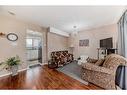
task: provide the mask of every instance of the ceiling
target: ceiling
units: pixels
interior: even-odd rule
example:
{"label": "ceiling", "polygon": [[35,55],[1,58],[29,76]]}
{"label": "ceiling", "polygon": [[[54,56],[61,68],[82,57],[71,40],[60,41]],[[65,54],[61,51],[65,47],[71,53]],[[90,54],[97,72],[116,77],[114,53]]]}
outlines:
{"label": "ceiling", "polygon": [[[63,31],[67,32],[80,31],[92,28],[94,28],[110,24],[116,23],[125,9],[125,6],[1,6],[0,8],[1,14],[10,15],[8,12],[9,11],[15,14],[14,17],[19,19],[27,21],[33,23],[41,25],[39,26],[48,27],[54,27]],[[73,26],[77,26],[74,30]]]}

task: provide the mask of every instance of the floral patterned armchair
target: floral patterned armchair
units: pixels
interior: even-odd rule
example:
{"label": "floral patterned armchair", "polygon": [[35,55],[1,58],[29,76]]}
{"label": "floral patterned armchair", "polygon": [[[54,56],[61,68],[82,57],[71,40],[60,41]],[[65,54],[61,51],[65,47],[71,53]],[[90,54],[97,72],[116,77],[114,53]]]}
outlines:
{"label": "floral patterned armchair", "polygon": [[111,54],[109,55],[108,55],[102,65],[100,66],[96,64],[98,62],[92,63],[88,63],[90,62],[84,63],[82,65],[82,72],[81,76],[83,80],[84,79],[86,81],[90,82],[101,87],[105,89],[116,89],[115,79],[117,67],[118,68],[120,65],[127,66],[127,59],[119,55],[115,54]]}

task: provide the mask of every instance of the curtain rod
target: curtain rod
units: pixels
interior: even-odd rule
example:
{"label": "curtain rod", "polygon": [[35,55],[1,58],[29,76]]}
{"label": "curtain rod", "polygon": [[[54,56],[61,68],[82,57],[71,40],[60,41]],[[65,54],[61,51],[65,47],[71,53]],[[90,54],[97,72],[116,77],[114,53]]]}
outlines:
{"label": "curtain rod", "polygon": [[121,20],[123,16],[127,11],[127,9],[126,9],[120,18],[117,23],[118,24],[120,20]]}

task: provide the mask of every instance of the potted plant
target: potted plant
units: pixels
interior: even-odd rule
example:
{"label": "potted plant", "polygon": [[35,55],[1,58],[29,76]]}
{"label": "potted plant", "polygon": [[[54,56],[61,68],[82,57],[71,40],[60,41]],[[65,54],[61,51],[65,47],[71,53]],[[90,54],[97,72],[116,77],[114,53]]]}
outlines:
{"label": "potted plant", "polygon": [[18,67],[21,61],[19,57],[20,56],[17,56],[15,57],[8,58],[4,63],[6,64],[7,67],[5,68],[9,70],[12,72],[12,76],[14,76],[18,74]]}

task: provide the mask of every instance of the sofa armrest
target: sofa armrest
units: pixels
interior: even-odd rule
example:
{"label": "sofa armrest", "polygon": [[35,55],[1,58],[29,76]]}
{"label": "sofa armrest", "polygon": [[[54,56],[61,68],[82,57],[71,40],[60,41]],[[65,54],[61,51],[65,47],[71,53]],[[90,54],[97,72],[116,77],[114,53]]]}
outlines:
{"label": "sofa armrest", "polygon": [[82,66],[82,68],[87,69],[93,71],[107,74],[114,75],[115,75],[115,72],[112,70],[104,67],[98,66],[92,63],[83,63]]}
{"label": "sofa armrest", "polygon": [[72,60],[70,61],[74,60],[73,55],[74,54],[68,53],[68,56],[69,60]]}
{"label": "sofa armrest", "polygon": [[89,58],[89,57],[85,60],[89,63],[95,63],[99,60],[97,59]]}

